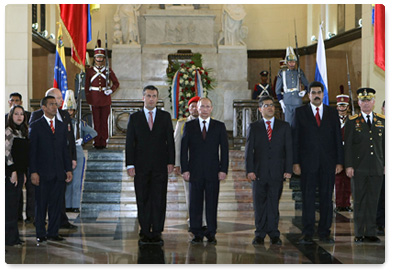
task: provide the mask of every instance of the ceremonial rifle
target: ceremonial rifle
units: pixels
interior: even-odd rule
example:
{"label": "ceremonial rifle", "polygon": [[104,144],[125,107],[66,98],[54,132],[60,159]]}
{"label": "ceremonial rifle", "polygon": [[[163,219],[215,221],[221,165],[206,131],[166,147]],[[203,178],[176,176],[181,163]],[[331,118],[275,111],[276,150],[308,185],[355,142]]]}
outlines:
{"label": "ceremonial rifle", "polygon": [[350,76],[349,69],[348,58],[348,54],[346,53],[347,72],[348,83],[349,91],[350,101],[352,113],[353,116],[355,114],[354,103],[353,99],[353,95],[351,87]]}
{"label": "ceremonial rifle", "polygon": [[107,38],[107,31],[105,34],[105,54],[106,62],[105,66],[106,82],[106,90],[108,90],[110,77],[109,63],[108,56]]}
{"label": "ceremonial rifle", "polygon": [[300,61],[298,49],[297,35],[296,28],[296,22],[294,18],[294,22],[295,38],[295,53],[297,60],[297,67],[298,77],[299,91],[303,91],[301,89],[301,78]]}

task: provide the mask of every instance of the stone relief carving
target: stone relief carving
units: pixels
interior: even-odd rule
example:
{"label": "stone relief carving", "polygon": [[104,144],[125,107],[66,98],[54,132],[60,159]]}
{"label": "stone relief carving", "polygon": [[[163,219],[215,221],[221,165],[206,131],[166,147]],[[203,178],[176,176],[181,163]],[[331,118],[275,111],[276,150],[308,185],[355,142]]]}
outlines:
{"label": "stone relief carving", "polygon": [[219,37],[218,41],[218,45],[229,45],[231,46],[246,45],[243,40],[247,37],[248,32],[248,28],[242,25],[244,19],[246,15],[243,5],[239,4],[224,4],[222,12],[222,30]]}
{"label": "stone relief carving", "polygon": [[118,4],[116,12],[114,15],[114,35],[113,40],[115,44],[140,44],[139,30],[138,25],[139,10],[142,4]]}
{"label": "stone relief carving", "polygon": [[189,23],[184,21],[178,21],[177,20],[176,25],[174,25],[175,21],[170,21],[169,23],[168,19],[165,23],[164,38],[162,44],[196,44],[195,37],[196,39],[196,28],[195,23],[192,19]]}

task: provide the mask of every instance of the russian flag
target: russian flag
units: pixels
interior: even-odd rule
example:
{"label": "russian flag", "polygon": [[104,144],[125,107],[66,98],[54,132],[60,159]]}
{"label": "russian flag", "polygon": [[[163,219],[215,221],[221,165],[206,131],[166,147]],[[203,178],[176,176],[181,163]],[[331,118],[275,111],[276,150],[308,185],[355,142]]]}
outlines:
{"label": "russian flag", "polygon": [[58,23],[59,27],[58,32],[56,50],[56,54],[54,70],[54,80],[53,87],[58,88],[61,92],[64,100],[66,92],[68,89],[67,74],[66,70],[65,55],[64,45],[63,40],[62,27],[60,23]]}
{"label": "russian flag", "polygon": [[328,89],[327,74],[327,70],[326,59],[325,48],[322,33],[322,25],[320,25],[319,37],[318,40],[316,58],[316,65],[315,76],[314,80],[322,83],[324,87],[324,93],[323,102],[325,105],[329,105]]}

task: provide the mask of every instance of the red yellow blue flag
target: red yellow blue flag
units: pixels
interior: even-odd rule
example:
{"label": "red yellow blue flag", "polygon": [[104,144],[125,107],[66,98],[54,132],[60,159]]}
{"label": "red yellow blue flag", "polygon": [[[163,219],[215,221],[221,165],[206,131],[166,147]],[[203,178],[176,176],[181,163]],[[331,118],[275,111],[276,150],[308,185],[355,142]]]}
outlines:
{"label": "red yellow blue flag", "polygon": [[66,92],[68,89],[67,74],[66,70],[65,53],[63,39],[62,26],[60,23],[56,23],[59,25],[57,39],[56,50],[56,54],[54,70],[54,80],[53,87],[58,88],[61,92],[64,100]]}

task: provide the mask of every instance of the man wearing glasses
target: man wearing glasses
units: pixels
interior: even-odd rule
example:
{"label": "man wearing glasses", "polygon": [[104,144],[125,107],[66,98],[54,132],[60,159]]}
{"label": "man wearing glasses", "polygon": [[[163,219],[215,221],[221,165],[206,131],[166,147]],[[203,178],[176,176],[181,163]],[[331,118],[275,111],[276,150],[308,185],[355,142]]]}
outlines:
{"label": "man wearing glasses", "polygon": [[260,245],[264,244],[264,239],[268,234],[271,244],[276,245],[281,245],[280,232],[278,228],[279,220],[279,202],[282,192],[284,179],[291,178],[292,172],[292,142],[291,129],[290,124],[274,117],[275,111],[273,98],[269,96],[262,96],[259,101],[259,110],[262,115],[262,119],[251,124],[248,131],[245,153],[247,178],[252,181],[253,199],[255,214],[255,222],[256,230],[253,245]]}
{"label": "man wearing glasses", "polygon": [[323,97],[323,85],[319,82],[313,82],[309,84],[308,93],[310,103],[296,109],[294,120],[292,124],[293,148],[294,165],[293,168],[294,174],[301,175],[302,205],[302,212],[303,236],[299,242],[301,244],[312,244],[315,231],[316,191],[318,187],[319,195],[319,208],[320,218],[318,226],[318,232],[319,240],[324,243],[334,243],[334,239],[330,237],[331,230],[333,209],[332,198],[335,180],[335,175],[343,171],[344,157],[339,117],[336,109],[330,107],[322,103]]}

